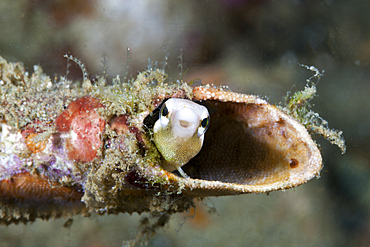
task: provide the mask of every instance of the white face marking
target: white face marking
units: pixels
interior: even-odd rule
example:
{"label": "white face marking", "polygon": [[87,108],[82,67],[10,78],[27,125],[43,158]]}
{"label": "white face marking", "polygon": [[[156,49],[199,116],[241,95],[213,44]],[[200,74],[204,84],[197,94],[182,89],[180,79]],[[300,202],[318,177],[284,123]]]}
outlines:
{"label": "white face marking", "polygon": [[204,136],[209,124],[209,114],[207,108],[189,100],[171,98],[162,105],[159,118],[155,124],[153,129],[155,142],[158,149],[167,162],[165,169],[172,171],[178,169],[185,164],[199,152],[203,144]]}

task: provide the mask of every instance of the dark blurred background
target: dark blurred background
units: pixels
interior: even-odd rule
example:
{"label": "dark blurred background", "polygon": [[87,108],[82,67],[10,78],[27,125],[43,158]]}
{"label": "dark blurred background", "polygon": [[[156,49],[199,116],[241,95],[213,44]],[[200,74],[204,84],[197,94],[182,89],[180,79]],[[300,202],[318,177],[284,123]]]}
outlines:
{"label": "dark blurred background", "polygon": [[[163,68],[168,61],[166,68],[172,80],[180,79],[179,57],[182,52],[183,79],[230,86],[232,90],[250,94],[257,94],[273,103],[280,103],[288,91],[302,90],[312,73],[301,67],[297,63],[316,66],[320,71],[325,70],[324,76],[317,85],[318,97],[313,100],[314,110],[329,122],[329,126],[343,131],[347,146],[347,154],[341,155],[339,149],[321,138],[316,138],[321,147],[325,166],[319,180],[314,180],[293,190],[274,192],[269,195],[248,195],[208,199],[199,203],[194,213],[173,215],[170,225],[159,231],[149,242],[149,246],[370,246],[370,17],[370,4],[368,0],[341,1],[327,0],[301,0],[259,1],[237,0],[189,1],[170,0],[162,1],[141,0],[131,1],[107,0],[48,0],[1,0],[0,5],[0,55],[9,61],[23,61],[27,70],[32,72],[34,63],[41,65],[49,76],[66,75],[67,62],[63,55],[69,53],[83,61],[91,75],[102,74],[106,66],[109,77],[128,74],[134,76],[148,66],[148,61],[158,61],[158,67]],[[0,226],[0,246],[121,246],[123,241],[135,237],[141,216],[122,214],[109,216],[75,217],[71,227],[63,227],[66,218],[48,222],[39,220],[29,225]],[[78,80],[82,77],[80,70],[72,64],[69,68],[68,78]]]}

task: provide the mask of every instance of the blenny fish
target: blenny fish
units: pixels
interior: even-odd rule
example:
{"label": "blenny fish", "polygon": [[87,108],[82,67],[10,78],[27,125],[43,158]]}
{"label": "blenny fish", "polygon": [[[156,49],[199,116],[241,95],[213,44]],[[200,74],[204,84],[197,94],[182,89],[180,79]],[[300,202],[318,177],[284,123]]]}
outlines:
{"label": "blenny fish", "polygon": [[320,151],[307,130],[326,135],[333,142],[344,148],[340,132],[332,132],[323,126],[312,121],[304,121],[301,113],[310,91],[293,96],[287,107],[276,107],[258,96],[236,93],[227,88],[210,85],[193,86],[183,81],[168,82],[164,70],[150,68],[138,74],[137,78],[123,82],[118,75],[110,84],[103,76],[91,81],[80,62],[84,75],[83,83],[72,82],[65,77],[52,78],[44,74],[40,66],[35,66],[32,74],[27,73],[21,63],[9,63],[0,56],[0,115],[1,119],[0,148],[0,223],[5,224],[33,221],[38,218],[44,219],[60,217],[69,217],[76,214],[133,212],[172,213],[185,211],[194,206],[194,198],[255,193],[264,193],[296,187],[319,175],[323,166]]}

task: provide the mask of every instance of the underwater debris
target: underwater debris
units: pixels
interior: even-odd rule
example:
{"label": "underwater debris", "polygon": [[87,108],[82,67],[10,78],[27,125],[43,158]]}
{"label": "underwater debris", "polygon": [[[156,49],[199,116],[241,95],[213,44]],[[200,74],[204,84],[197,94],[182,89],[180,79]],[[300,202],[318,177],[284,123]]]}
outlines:
{"label": "underwater debris", "polygon": [[[40,66],[34,66],[34,73],[30,76],[19,63],[9,63],[0,56],[0,114],[1,118],[0,149],[0,223],[6,224],[32,221],[38,218],[68,217],[79,212],[86,215],[91,212],[102,214],[118,213],[149,212],[153,215],[166,215],[187,210],[194,206],[194,198],[252,193],[264,193],[296,187],[319,175],[322,168],[322,158],[319,150],[304,126],[311,128],[313,121],[305,122],[307,118],[301,117],[302,106],[312,93],[304,90],[288,108],[281,110],[256,96],[231,92],[226,88],[209,85],[191,86],[182,81],[167,82],[167,75],[163,70],[150,68],[128,82],[122,82],[118,75],[110,85],[104,76],[97,78],[96,83],[91,83],[85,70],[82,87],[63,77],[53,81],[43,73]],[[204,136],[204,142],[200,152],[182,168],[189,178],[165,170],[165,160],[157,149],[153,135],[153,127],[159,118],[160,110],[166,100],[171,98],[186,99],[206,107],[210,115],[210,125]]]}

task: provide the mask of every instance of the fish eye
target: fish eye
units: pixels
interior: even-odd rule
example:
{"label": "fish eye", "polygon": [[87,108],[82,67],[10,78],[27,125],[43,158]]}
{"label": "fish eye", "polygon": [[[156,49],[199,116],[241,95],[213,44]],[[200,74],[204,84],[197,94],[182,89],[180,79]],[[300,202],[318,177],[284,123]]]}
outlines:
{"label": "fish eye", "polygon": [[198,136],[200,136],[204,134],[207,130],[209,125],[209,116],[203,119],[202,120],[199,127],[198,128]]}
{"label": "fish eye", "polygon": [[169,114],[168,108],[167,108],[166,104],[164,104],[161,111],[161,115],[165,117]]}
{"label": "fish eye", "polygon": [[205,128],[208,127],[209,121],[209,117],[204,118],[201,122],[201,127]]}

